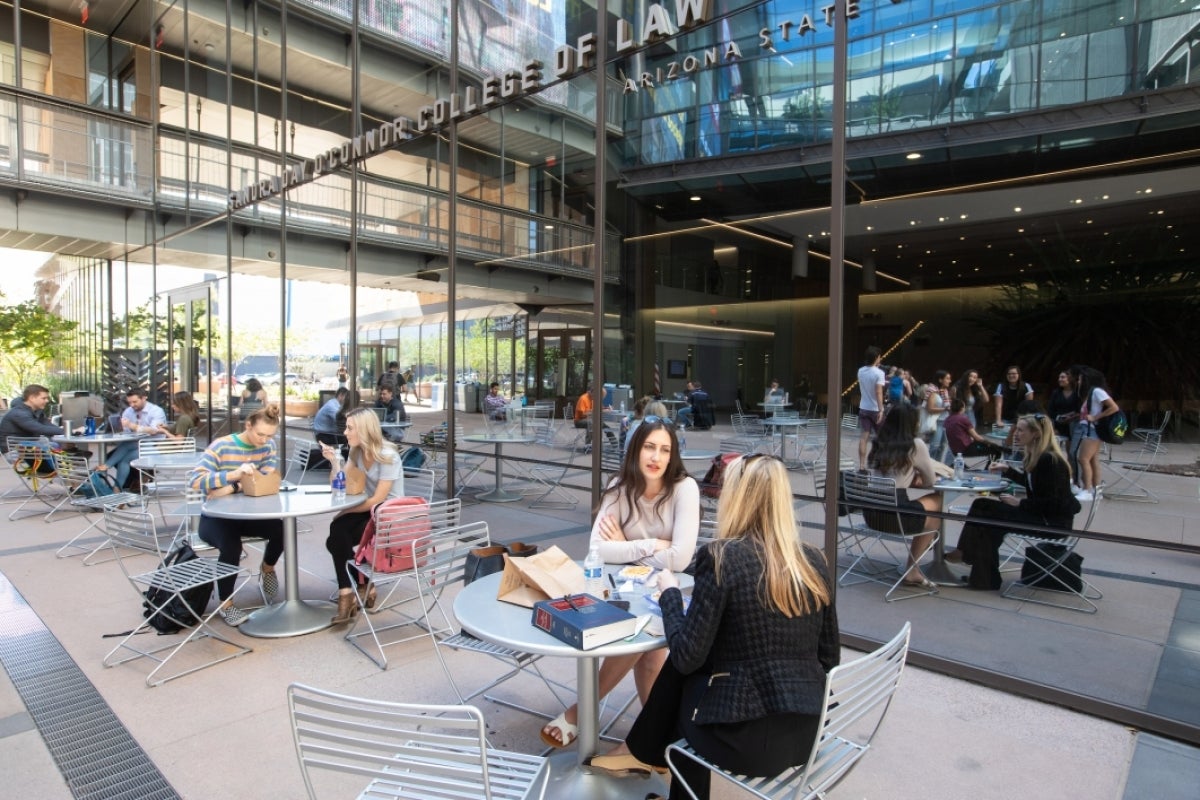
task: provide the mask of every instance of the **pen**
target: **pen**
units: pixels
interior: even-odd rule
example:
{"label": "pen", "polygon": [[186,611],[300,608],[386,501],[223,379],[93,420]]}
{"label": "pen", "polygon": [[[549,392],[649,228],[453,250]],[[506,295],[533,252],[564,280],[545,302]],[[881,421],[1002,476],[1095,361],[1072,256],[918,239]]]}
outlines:
{"label": "pen", "polygon": [[580,609],[574,603],[571,598],[572,597],[568,594],[563,597],[565,601],[571,609],[578,611]]}

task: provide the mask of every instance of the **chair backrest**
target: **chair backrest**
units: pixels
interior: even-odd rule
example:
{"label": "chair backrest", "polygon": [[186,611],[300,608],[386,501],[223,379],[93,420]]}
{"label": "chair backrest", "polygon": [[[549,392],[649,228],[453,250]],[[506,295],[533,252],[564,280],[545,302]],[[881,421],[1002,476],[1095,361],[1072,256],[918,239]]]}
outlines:
{"label": "chair backrest", "polygon": [[420,505],[390,505],[386,503],[380,505],[375,512],[376,540],[376,549],[418,538],[411,535],[415,529],[424,532],[437,531],[458,526],[461,518],[461,501],[458,497],[453,499]]}
{"label": "chair backrest", "polygon": [[421,468],[404,468],[404,494],[410,496],[422,497],[432,504],[437,475],[433,470]]}
{"label": "chair backrest", "polygon": [[401,781],[407,797],[492,797],[483,714],[472,706],[406,704],[341,695],[294,683],[288,687],[288,703],[294,744],[309,798],[318,798],[313,773],[330,771],[351,776],[339,787],[328,785],[328,797],[363,796],[363,779],[377,779],[394,786]]}
{"label": "chair backrest", "polygon": [[179,439],[142,439],[138,441],[138,451],[139,457],[154,455],[196,452],[196,439],[190,436]]}
{"label": "chair backrest", "polygon": [[[429,533],[413,541],[412,550],[418,589],[429,633],[435,635],[442,633],[453,633],[456,626],[452,613],[440,606],[440,596],[446,587],[462,584],[467,556],[474,549],[490,546],[490,535],[488,523],[479,521],[448,527],[440,528],[435,524]],[[432,618],[435,612],[439,613],[442,621],[438,623]]]}
{"label": "chair backrest", "polygon": [[21,475],[40,478],[44,480],[54,476],[54,457],[45,445],[33,441],[19,441],[10,453],[16,453],[12,460],[14,470]]}
{"label": "chair backrest", "polygon": [[753,452],[755,448],[753,443],[744,440],[732,439],[723,439],[719,445],[719,451],[723,454],[749,454]]}
{"label": "chair backrest", "polygon": [[90,482],[90,475],[91,471],[86,457],[68,453],[54,453],[53,460],[58,479],[71,495],[76,495],[82,487]]}
{"label": "chair backrest", "polygon": [[119,558],[121,548],[143,552],[157,556],[160,560],[166,555],[165,551],[174,537],[174,532],[169,536],[158,532],[153,516],[146,510],[139,508],[119,508],[112,506],[105,506],[104,513],[105,531],[109,539],[108,543]]}
{"label": "chair backrest", "polygon": [[866,753],[889,706],[905,663],[908,650],[911,624],[906,622],[895,637],[873,652],[835,668],[827,675],[825,699],[818,730],[822,731],[805,766],[805,778],[800,785],[819,789],[834,785]]}
{"label": "chair backrest", "polygon": [[858,415],[847,413],[842,415],[841,424],[843,428],[857,430],[859,427]]}
{"label": "chair backrest", "polygon": [[[302,438],[289,439],[291,451],[287,462],[284,480],[297,484],[302,482],[309,466],[311,453],[318,448],[315,440]],[[298,478],[294,476],[298,470]]]}
{"label": "chair backrest", "polygon": [[895,479],[848,470],[841,473],[846,500],[851,504],[866,504],[893,507],[897,506]]}

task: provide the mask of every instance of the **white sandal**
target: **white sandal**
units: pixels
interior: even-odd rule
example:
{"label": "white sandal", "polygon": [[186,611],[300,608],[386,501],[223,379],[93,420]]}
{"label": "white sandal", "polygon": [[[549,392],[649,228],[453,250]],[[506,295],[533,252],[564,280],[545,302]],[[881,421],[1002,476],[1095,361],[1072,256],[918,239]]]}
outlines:
{"label": "white sandal", "polygon": [[[574,742],[578,735],[578,730],[577,726],[566,721],[565,712],[546,724],[540,731],[540,737],[544,743],[553,748],[566,748]],[[557,730],[562,738],[557,738],[547,733],[547,728],[552,728]]]}

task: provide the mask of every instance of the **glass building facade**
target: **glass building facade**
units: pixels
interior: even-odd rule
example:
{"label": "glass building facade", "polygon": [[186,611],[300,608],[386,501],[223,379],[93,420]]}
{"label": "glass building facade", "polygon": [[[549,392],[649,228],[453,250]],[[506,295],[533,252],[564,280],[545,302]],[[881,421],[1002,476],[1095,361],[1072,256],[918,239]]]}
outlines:
{"label": "glass building facade", "polygon": [[[0,4],[0,182],[12,189],[0,203],[0,244],[54,255],[37,274],[42,302],[78,322],[74,356],[61,366],[82,386],[100,385],[107,351],[138,350],[168,353],[159,386],[190,389],[216,414],[240,378],[267,375],[294,414],[336,385],[339,367],[366,393],[389,361],[399,361],[427,385],[497,379],[532,398],[572,399],[594,378],[667,394],[701,378],[721,413],[755,404],[772,378],[830,418],[858,403],[851,378],[829,386],[831,352],[848,377],[868,344],[921,377],[976,368],[992,386],[1014,361],[1042,393],[1067,363],[1091,363],[1106,372],[1124,406],[1149,421],[1166,410],[1196,416],[1200,368],[1188,362],[1197,340],[1195,207],[1200,188],[1200,81],[1192,65],[1200,37],[1200,9],[1178,0],[1007,0],[861,0],[847,25],[847,103],[834,110],[835,37],[821,1],[610,3],[601,26],[594,5],[570,0],[298,0],[258,3],[47,0]],[[359,158],[354,143],[394,121],[444,113],[533,61],[542,61],[542,78],[531,91],[503,91],[497,102]],[[831,183],[845,173],[843,326],[830,333]],[[1032,669],[1017,676],[1156,715],[1152,702]],[[555,71],[603,28],[609,57],[602,70]],[[962,661],[961,645],[928,643],[933,656]],[[842,123],[846,163],[834,163],[834,131]],[[597,112],[603,110],[605,145],[597,149]],[[866,613],[856,624],[866,637],[877,631]]]}

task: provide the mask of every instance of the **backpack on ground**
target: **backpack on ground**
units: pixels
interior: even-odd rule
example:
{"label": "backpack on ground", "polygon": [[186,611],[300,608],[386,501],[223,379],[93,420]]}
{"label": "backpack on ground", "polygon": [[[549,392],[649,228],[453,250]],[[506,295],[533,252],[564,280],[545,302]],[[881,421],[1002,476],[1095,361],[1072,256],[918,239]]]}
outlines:
{"label": "backpack on ground", "polygon": [[[390,499],[376,506],[364,529],[355,557],[355,564],[369,564],[374,572],[393,573],[412,569],[415,563],[412,541],[428,534],[431,530],[428,512],[428,504],[423,497],[406,496]],[[377,548],[375,542],[378,525],[377,520],[383,512],[397,510],[404,507],[411,507],[411,514],[392,518],[390,522],[400,530],[385,530],[383,535],[392,536],[399,534],[399,539],[394,539],[387,547]]]}
{"label": "backpack on ground", "polygon": [[725,471],[729,464],[743,455],[738,453],[729,453],[714,457],[708,471],[701,482],[701,491],[704,496],[715,498],[719,497],[723,483]]}
{"label": "backpack on ground", "polygon": [[401,457],[401,467],[404,469],[418,469],[424,467],[428,459],[427,455],[419,447],[411,446],[405,450]]}
{"label": "backpack on ground", "polygon": [[78,492],[80,496],[88,498],[98,498],[113,495],[120,491],[115,480],[105,471],[94,470],[90,472],[87,481],[80,485]]}
{"label": "backpack on ground", "polygon": [[[197,614],[203,614],[207,606],[212,593],[213,584],[210,582],[184,591],[182,600],[173,590],[167,588],[151,587],[144,592],[143,616],[148,618],[148,624],[162,635],[174,634],[201,621]],[[194,560],[198,557],[190,545],[184,542],[163,560],[162,567],[167,567]],[[171,598],[163,608],[158,607]]]}

